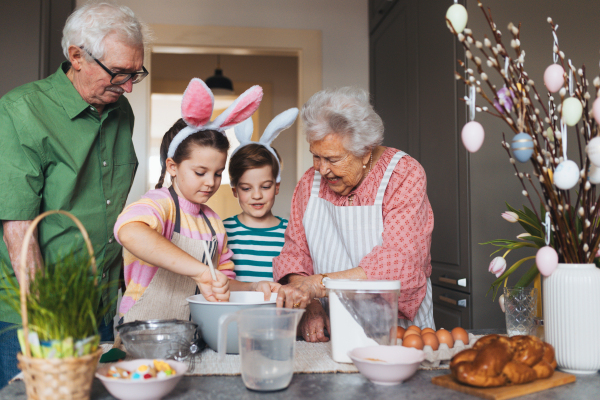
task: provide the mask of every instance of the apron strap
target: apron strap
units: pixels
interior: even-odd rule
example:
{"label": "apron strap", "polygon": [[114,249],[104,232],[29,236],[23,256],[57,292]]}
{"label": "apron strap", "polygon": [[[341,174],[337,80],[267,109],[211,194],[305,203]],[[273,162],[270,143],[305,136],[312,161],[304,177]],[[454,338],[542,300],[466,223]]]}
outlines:
{"label": "apron strap", "polygon": [[374,205],[381,205],[383,202],[384,195],[391,176],[397,164],[402,157],[406,155],[406,153],[402,151],[398,151],[393,157],[387,167],[378,189]]}
{"label": "apron strap", "polygon": [[201,215],[208,226],[211,232],[212,237],[214,238],[216,235],[216,233],[210,222],[208,218],[203,211],[201,207],[200,208],[200,215]]}
{"label": "apron strap", "polygon": [[174,232],[180,233],[180,226],[181,222],[180,217],[180,208],[179,203],[178,196],[176,192],[173,187],[174,186],[169,186],[169,191],[174,201],[176,210],[176,219],[173,233]]}
{"label": "apron strap", "polygon": [[316,170],[315,171],[313,180],[313,184],[311,190],[311,197],[313,196],[318,197],[319,193],[321,180],[321,176],[319,172]]}

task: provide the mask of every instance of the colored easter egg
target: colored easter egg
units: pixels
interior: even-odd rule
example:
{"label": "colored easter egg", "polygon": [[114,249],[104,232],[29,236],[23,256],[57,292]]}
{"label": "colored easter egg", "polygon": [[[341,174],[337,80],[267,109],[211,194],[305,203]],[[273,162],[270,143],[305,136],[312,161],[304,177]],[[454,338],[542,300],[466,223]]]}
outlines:
{"label": "colored easter egg", "polygon": [[461,138],[464,146],[469,152],[473,153],[478,151],[482,145],[484,140],[484,130],[481,124],[475,121],[471,121],[464,126],[461,132]]}
{"label": "colored easter egg", "polygon": [[548,246],[544,246],[537,251],[536,258],[536,265],[538,269],[542,275],[547,277],[551,275],[556,269],[558,265],[558,255],[556,251],[552,247]]}
{"label": "colored easter egg", "polygon": [[512,140],[511,147],[515,159],[516,159],[520,162],[524,163],[528,161],[531,157],[533,153],[533,141],[530,135],[526,133],[522,132],[514,136]]}
{"label": "colored easter egg", "polygon": [[467,11],[463,5],[459,4],[454,4],[447,10],[446,17],[450,22],[452,26],[457,33],[461,33],[466,26],[468,19],[468,15]]}
{"label": "colored easter egg", "polygon": [[586,147],[586,152],[589,159],[592,164],[598,167],[600,167],[600,137],[595,137],[589,141]]}
{"label": "colored easter egg", "polygon": [[600,124],[600,97],[599,97],[593,102],[593,106],[592,108],[593,112],[593,116],[597,123]]}
{"label": "colored easter egg", "polygon": [[577,124],[581,118],[583,109],[582,105],[579,99],[571,97],[564,100],[562,104],[562,118],[565,123],[569,126],[573,126]]}
{"label": "colored easter egg", "polygon": [[599,168],[593,164],[591,164],[588,173],[588,180],[593,184],[600,184],[600,168]]}
{"label": "colored easter egg", "polygon": [[572,160],[565,160],[558,165],[555,171],[554,176],[554,184],[560,189],[564,190],[568,190],[574,187],[578,181],[580,176],[579,166]]}
{"label": "colored easter egg", "polygon": [[546,68],[544,75],[544,83],[548,90],[553,93],[559,91],[564,84],[564,71],[563,67],[558,64],[553,64]]}

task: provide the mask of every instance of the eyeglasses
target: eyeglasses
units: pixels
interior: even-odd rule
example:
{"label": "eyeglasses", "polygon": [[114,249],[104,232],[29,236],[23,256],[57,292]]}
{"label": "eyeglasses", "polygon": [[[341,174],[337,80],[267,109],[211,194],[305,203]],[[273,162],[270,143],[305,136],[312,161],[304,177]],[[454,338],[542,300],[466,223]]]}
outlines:
{"label": "eyeglasses", "polygon": [[97,59],[86,49],[81,48],[86,51],[102,69],[104,69],[111,77],[110,83],[114,85],[121,85],[132,79],[132,83],[135,84],[140,82],[150,73],[142,66],[143,71],[141,71],[130,73],[114,73],[111,71]]}

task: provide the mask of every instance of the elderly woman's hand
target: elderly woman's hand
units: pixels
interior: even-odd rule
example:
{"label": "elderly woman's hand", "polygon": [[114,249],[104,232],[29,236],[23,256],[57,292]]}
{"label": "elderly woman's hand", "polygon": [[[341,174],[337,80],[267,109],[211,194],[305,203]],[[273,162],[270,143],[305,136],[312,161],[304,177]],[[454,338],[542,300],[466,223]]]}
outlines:
{"label": "elderly woman's hand", "polygon": [[325,327],[330,334],[330,322],[319,300],[313,300],[308,306],[299,324],[298,333],[306,342],[326,342],[330,340],[324,333]]}
{"label": "elderly woman's hand", "polygon": [[324,297],[325,291],[321,283],[321,275],[307,276],[309,277],[296,276],[286,285],[281,286],[278,293],[277,302],[277,307],[294,308],[306,308],[314,298]]}

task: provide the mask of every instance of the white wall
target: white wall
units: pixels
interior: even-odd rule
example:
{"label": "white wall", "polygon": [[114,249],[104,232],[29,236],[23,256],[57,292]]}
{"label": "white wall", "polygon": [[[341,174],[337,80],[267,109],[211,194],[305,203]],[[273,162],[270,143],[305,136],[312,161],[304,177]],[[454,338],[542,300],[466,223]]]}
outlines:
{"label": "white wall", "polygon": [[[152,24],[201,25],[321,30],[323,49],[323,87],[336,86],[356,85],[368,90],[369,86],[368,64],[369,50],[368,19],[368,0],[168,0],[119,0],[118,3],[130,7],[144,22]],[[78,0],[77,5],[84,4],[84,0]]]}

